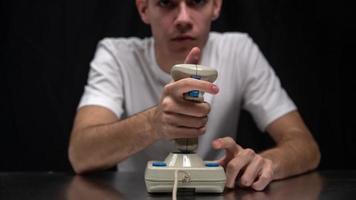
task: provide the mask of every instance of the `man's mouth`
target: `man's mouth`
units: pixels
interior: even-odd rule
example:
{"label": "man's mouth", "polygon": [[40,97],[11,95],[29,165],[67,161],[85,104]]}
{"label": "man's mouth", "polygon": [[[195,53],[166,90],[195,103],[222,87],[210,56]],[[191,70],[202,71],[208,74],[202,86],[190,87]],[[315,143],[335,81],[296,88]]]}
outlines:
{"label": "man's mouth", "polygon": [[190,36],[179,36],[172,38],[172,41],[179,41],[177,42],[186,41],[191,41],[195,40],[195,38]]}

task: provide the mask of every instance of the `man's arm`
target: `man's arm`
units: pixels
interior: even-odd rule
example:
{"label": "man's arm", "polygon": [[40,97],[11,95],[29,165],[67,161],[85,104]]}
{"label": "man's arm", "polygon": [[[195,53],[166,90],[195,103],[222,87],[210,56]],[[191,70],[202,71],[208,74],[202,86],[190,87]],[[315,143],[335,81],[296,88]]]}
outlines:
{"label": "man's arm", "polygon": [[296,110],[287,114],[271,123],[266,129],[276,143],[276,147],[265,151],[260,154],[264,157],[271,160],[273,164],[273,169],[274,173],[273,180],[280,179],[305,172],[314,169],[318,166],[321,157],[318,145],[313,138],[310,132],[304,123],[300,115]]}
{"label": "man's arm", "polygon": [[124,120],[118,120],[114,113],[104,107],[96,106],[86,106],[79,109],[75,119],[73,129],[71,135],[69,147],[69,159],[76,173],[82,173],[90,171],[109,168],[115,165],[129,156],[143,149],[153,143],[157,138],[156,134],[152,134],[152,129],[148,122],[148,117],[150,110],[143,112]]}
{"label": "man's arm", "polygon": [[220,138],[214,141],[212,145],[216,149],[225,149],[226,153],[224,157],[219,162],[225,167],[227,178],[226,186],[230,188],[235,187],[235,180],[241,187],[250,187],[259,191],[264,189],[271,181],[284,178],[314,169],[318,166],[320,159],[320,154],[318,146],[311,134],[305,125],[297,111],[293,111],[281,117],[270,124],[266,129],[276,143],[276,147],[270,149],[258,154],[248,148],[244,149],[239,145],[230,137]]}

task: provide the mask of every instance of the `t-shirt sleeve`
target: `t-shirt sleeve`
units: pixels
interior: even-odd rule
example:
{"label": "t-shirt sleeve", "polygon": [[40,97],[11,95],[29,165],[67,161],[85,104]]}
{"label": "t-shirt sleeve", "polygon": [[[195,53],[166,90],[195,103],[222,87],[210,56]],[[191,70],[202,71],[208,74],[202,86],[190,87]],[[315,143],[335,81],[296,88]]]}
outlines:
{"label": "t-shirt sleeve", "polygon": [[118,61],[116,60],[111,47],[109,39],[105,39],[99,43],[94,57],[90,64],[90,68],[87,83],[85,87],[84,92],[81,99],[79,104],[78,109],[84,106],[91,105],[95,105],[104,107],[112,111],[119,119],[123,113],[123,96],[122,75],[120,70]]}
{"label": "t-shirt sleeve", "polygon": [[245,77],[244,85],[243,108],[250,112],[254,119],[258,127],[261,131],[265,131],[266,127],[272,122],[278,118],[296,109],[296,106],[282,87],[279,79],[272,68],[251,38],[247,36],[242,53],[244,69],[242,72]]}

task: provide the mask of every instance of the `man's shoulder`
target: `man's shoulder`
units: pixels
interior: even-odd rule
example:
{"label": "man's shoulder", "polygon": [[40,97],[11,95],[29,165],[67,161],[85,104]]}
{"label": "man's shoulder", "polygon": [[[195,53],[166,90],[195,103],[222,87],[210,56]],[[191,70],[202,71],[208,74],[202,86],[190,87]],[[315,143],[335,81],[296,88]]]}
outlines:
{"label": "man's shoulder", "polygon": [[242,32],[212,32],[210,33],[210,37],[212,40],[229,41],[234,40],[239,41],[250,40],[250,36],[246,33]]}
{"label": "man's shoulder", "polygon": [[209,43],[208,41],[210,47],[213,48],[218,51],[222,51],[224,52],[234,50],[240,52],[244,49],[249,48],[254,44],[253,40],[249,35],[249,34],[241,32],[227,32],[221,33],[215,32],[211,32],[209,38]]}
{"label": "man's shoulder", "polygon": [[[249,34],[241,32],[227,32],[221,33],[215,32],[211,32],[209,37],[209,41],[207,46],[208,50],[209,48],[213,51],[215,51],[219,53],[225,54],[228,52],[233,52],[237,53],[233,55],[237,55],[241,56],[240,54],[244,52],[248,52],[249,49],[254,46],[254,43],[252,39],[249,35]],[[230,53],[226,55],[232,55]]]}
{"label": "man's shoulder", "polygon": [[124,52],[133,51],[141,51],[147,49],[149,46],[150,41],[151,43],[151,38],[126,37],[128,38],[120,37],[115,38],[113,37],[106,37],[99,41],[98,46],[101,46],[108,49],[109,50],[115,52],[126,51]]}

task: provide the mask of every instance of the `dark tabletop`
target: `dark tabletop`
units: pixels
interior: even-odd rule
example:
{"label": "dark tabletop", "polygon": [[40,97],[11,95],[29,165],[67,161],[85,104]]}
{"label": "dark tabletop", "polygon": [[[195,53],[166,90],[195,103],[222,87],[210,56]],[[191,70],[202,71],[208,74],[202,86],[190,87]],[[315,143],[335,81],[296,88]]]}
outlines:
{"label": "dark tabletop", "polygon": [[[0,199],[30,199],[34,200],[45,199],[49,199],[53,200],[60,199],[104,199],[133,199],[137,200],[144,199],[171,199],[171,194],[163,194],[157,195],[147,194],[143,174],[110,172],[103,172],[82,176],[75,175],[70,173],[54,172],[15,172],[8,173],[4,172],[0,172]],[[266,190],[261,192],[238,188],[234,190],[226,190],[222,195],[206,194],[180,194],[177,199],[204,199],[209,200],[256,199],[296,199],[300,200],[307,199],[356,199],[356,171],[317,171],[279,181],[272,182]]]}

